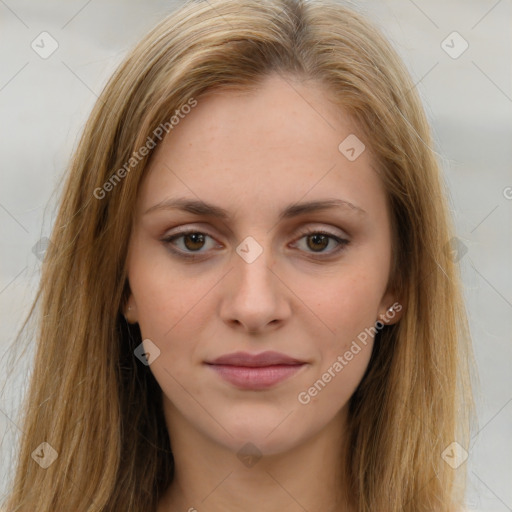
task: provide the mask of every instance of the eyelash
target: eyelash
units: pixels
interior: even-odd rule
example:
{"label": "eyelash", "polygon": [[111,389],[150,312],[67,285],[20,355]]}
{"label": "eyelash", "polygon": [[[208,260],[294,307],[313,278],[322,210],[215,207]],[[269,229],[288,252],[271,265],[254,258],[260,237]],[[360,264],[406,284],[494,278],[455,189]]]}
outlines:
{"label": "eyelash", "polygon": [[[317,253],[313,252],[309,253],[315,258],[326,258],[334,255],[343,250],[350,243],[349,240],[341,238],[327,231],[316,229],[308,229],[301,233],[297,241],[311,235],[323,235],[333,240],[338,243],[338,247],[328,253],[320,252]],[[190,234],[198,234],[205,235],[213,239],[213,237],[207,233],[196,230],[187,230],[170,236],[164,237],[161,241],[167,244],[170,251],[180,257],[191,260],[198,259],[203,257],[203,253],[198,251],[196,252],[188,253],[171,247],[174,241]]]}

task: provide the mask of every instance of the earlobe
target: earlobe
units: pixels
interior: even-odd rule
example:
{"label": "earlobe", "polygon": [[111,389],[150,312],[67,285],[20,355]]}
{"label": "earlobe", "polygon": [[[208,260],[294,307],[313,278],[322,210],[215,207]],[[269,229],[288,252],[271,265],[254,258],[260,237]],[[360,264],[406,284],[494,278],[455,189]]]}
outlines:
{"label": "earlobe", "polygon": [[379,321],[383,322],[386,325],[390,325],[394,324],[399,321],[402,315],[403,306],[399,301],[395,301],[395,302],[388,306],[386,310],[385,310],[379,314]]}
{"label": "earlobe", "polygon": [[137,319],[136,308],[133,299],[131,295],[124,308],[124,310],[123,314],[125,318],[128,323],[133,324],[137,323]]}

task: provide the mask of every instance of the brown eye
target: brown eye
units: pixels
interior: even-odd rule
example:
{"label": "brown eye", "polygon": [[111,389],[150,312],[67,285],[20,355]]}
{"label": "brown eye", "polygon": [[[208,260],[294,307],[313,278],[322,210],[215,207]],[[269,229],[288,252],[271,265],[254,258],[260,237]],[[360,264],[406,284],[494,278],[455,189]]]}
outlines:
{"label": "brown eye", "polygon": [[202,248],[205,242],[204,234],[200,233],[194,233],[190,233],[183,235],[183,241],[186,248],[187,249],[192,251],[196,251]]}
{"label": "brown eye", "polygon": [[321,234],[314,234],[312,235],[308,235],[307,238],[308,242],[307,243],[308,247],[315,251],[321,251],[325,249],[329,243],[329,237],[325,235]]}
{"label": "brown eye", "polygon": [[[217,246],[213,242],[214,239],[209,235],[205,233],[194,231],[182,231],[182,232],[162,238],[162,241],[168,248],[172,252],[184,258],[194,258],[204,256],[209,249]],[[208,247],[208,238],[210,241],[210,247]]]}
{"label": "brown eye", "polygon": [[[314,230],[303,232],[301,237],[296,243],[299,248],[311,254],[314,253],[327,256],[332,255],[344,249],[345,246],[349,244],[349,240],[341,238],[329,232]],[[300,243],[305,238],[305,247]],[[327,249],[330,245],[335,247]]]}

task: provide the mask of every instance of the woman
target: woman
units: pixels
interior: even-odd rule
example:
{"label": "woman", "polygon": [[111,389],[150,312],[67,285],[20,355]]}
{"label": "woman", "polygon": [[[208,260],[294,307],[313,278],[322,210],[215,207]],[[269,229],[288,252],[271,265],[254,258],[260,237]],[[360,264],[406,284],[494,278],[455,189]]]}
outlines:
{"label": "woman", "polygon": [[214,0],[188,3],[156,26],[135,48],[109,81],[90,117],[72,163],[44,267],[38,297],[42,314],[34,373],[27,404],[19,463],[6,510],[42,511],[317,510],[372,512],[461,511],[471,396],[467,363],[471,351],[457,273],[450,253],[451,225],[428,123],[410,77],[393,49],[373,26],[356,13],[335,3],[293,0]]}

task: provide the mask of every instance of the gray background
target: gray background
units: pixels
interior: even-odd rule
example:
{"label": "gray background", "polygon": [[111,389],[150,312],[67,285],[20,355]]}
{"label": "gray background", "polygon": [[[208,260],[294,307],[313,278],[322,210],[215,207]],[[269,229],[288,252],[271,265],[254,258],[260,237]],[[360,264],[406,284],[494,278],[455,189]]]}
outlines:
{"label": "gray background", "polygon": [[[479,422],[469,447],[468,472],[469,476],[468,509],[484,512],[512,511],[512,343],[512,274],[510,262],[512,242],[512,89],[511,56],[512,8],[511,0],[435,1],[417,0],[359,1],[353,4],[379,24],[405,60],[423,100],[435,133],[436,145],[450,192],[450,202],[463,255],[460,261],[480,381],[478,400]],[[131,46],[177,4],[169,1],[46,1],[0,0],[0,165],[1,173],[0,204],[0,233],[2,257],[0,271],[0,310],[2,322],[0,345],[0,500],[11,472],[14,442],[23,433],[15,421],[22,391],[28,380],[33,344],[17,360],[9,348],[34,296],[41,262],[32,249],[42,237],[49,236],[55,210],[55,194],[84,123],[105,82]],[[44,60],[30,45],[45,30],[59,43],[56,51]],[[448,35],[457,30],[470,47],[455,59],[445,51],[450,44],[452,53],[461,51],[463,41]]]}

